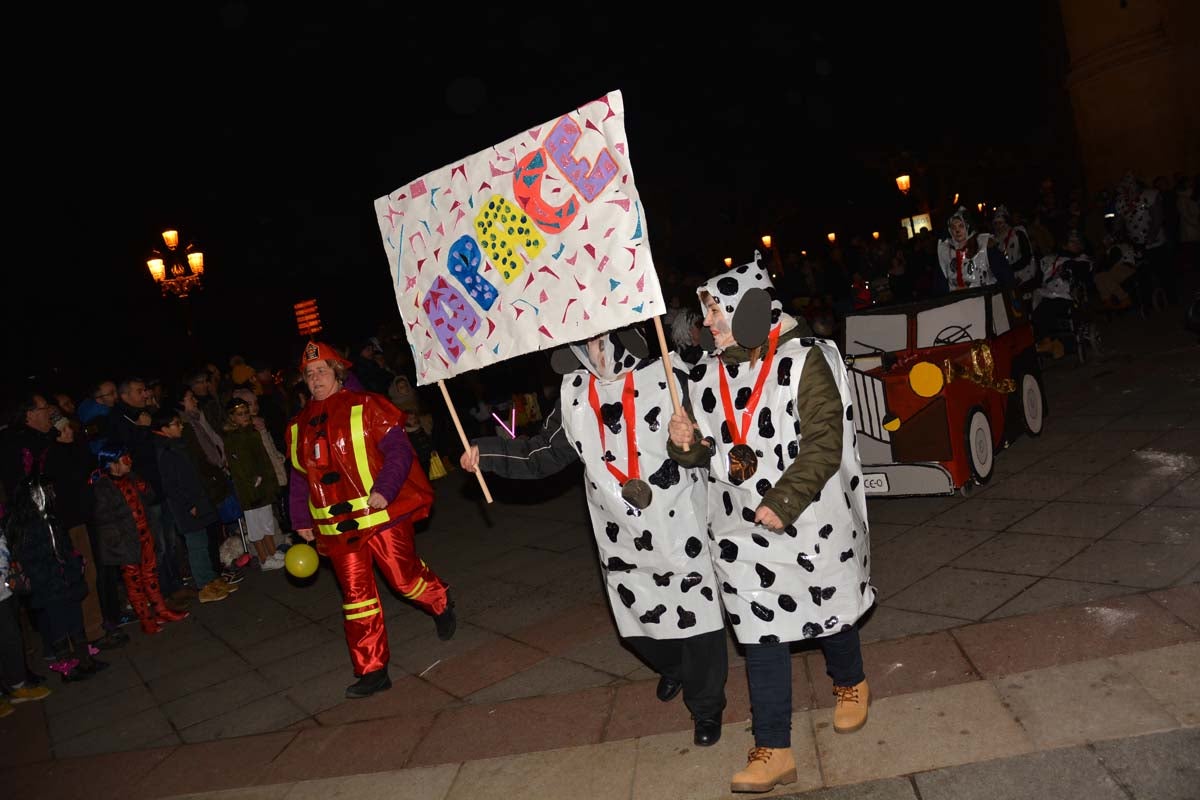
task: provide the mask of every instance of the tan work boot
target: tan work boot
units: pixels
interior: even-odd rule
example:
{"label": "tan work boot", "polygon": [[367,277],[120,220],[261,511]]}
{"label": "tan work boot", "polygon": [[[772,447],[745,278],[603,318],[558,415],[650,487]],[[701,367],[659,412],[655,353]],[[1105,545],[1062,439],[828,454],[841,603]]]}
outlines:
{"label": "tan work boot", "polygon": [[199,596],[200,603],[205,603],[214,602],[226,599],[230,593],[226,589],[215,581],[212,581],[201,589]]}
{"label": "tan work boot", "polygon": [[770,791],[774,786],[794,783],[797,778],[795,762],[790,748],[777,748],[755,747],[749,751],[747,767],[733,776],[731,783],[731,792],[760,793]]}
{"label": "tan work boot", "polygon": [[851,687],[835,686],[833,692],[837,699],[834,711],[834,729],[836,733],[852,733],[862,728],[867,723],[869,700],[869,688],[866,679]]}

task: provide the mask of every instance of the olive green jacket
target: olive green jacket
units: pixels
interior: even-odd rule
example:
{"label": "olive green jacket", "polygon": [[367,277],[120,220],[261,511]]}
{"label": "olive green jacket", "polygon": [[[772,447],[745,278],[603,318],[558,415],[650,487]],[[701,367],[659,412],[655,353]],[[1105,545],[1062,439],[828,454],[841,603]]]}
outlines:
{"label": "olive green jacket", "polygon": [[[796,457],[773,487],[766,492],[762,503],[773,511],[785,526],[792,524],[808,506],[819,491],[839,469],[842,451],[843,426],[845,417],[839,392],[828,363],[820,351],[816,349],[805,361],[797,392],[796,415],[800,425],[799,448]],[[710,439],[701,440],[699,430],[695,429],[693,445],[686,452],[668,440],[668,451],[673,460],[686,467],[705,467],[715,453],[715,446]],[[749,361],[749,350],[736,346],[727,349],[720,355],[723,363],[743,363]],[[781,335],[779,343],[810,335],[802,321],[800,325]],[[688,414],[695,421],[690,405],[685,405]]]}

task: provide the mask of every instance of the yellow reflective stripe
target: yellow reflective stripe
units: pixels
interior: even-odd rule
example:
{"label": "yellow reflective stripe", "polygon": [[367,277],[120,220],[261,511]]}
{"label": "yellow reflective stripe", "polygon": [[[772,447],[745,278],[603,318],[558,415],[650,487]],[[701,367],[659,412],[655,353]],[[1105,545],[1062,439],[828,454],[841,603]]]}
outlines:
{"label": "yellow reflective stripe", "polygon": [[[317,508],[310,501],[309,506],[311,516],[315,519],[329,519],[334,516],[330,511],[332,506]],[[348,501],[350,506],[349,511],[361,511],[368,507],[368,497],[359,497]]]}
{"label": "yellow reflective stripe", "polygon": [[306,473],[300,463],[297,450],[299,435],[299,428],[297,424],[291,425],[291,439],[290,456],[294,468],[303,473]]}
{"label": "yellow reflective stripe", "polygon": [[359,523],[358,528],[344,532],[337,529],[336,525],[327,525],[318,524],[316,527],[318,532],[323,535],[340,535],[344,533],[353,533],[357,530],[362,530],[379,524],[388,521],[390,518],[386,508],[361,517],[353,518]]}
{"label": "yellow reflective stripe", "polygon": [[362,487],[365,492],[370,493],[373,485],[373,477],[370,473],[366,447],[366,441],[363,420],[363,405],[352,406],[350,414],[351,432],[354,453]]}
{"label": "yellow reflective stripe", "polygon": [[376,607],[368,611],[345,615],[345,619],[348,621],[366,617],[381,613],[381,608]]}
{"label": "yellow reflective stripe", "polygon": [[373,598],[364,601],[342,605],[343,610],[351,610],[368,606],[379,603],[378,598]]}
{"label": "yellow reflective stripe", "polygon": [[418,581],[413,590],[407,593],[403,593],[403,597],[407,599],[412,599],[423,593],[427,587],[427,583],[423,578],[419,578]]}

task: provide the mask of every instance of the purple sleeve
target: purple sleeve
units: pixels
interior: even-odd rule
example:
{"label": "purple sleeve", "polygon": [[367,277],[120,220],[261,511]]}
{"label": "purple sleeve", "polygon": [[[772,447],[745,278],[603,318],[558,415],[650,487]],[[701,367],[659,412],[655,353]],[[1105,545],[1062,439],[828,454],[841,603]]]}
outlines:
{"label": "purple sleeve", "polygon": [[398,425],[390,430],[379,443],[378,447],[384,458],[383,465],[376,477],[372,492],[378,492],[390,503],[397,495],[401,487],[407,479],[415,457],[415,452],[407,435],[402,426]]}
{"label": "purple sleeve", "polygon": [[290,474],[289,487],[289,512],[293,530],[313,529],[313,522],[308,504],[308,488],[306,476],[298,470],[293,469]]}

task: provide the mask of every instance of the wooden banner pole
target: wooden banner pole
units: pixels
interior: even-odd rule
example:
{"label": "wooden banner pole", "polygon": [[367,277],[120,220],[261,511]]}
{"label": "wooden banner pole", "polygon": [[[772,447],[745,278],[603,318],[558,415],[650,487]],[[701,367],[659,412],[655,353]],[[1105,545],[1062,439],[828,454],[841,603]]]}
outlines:
{"label": "wooden banner pole", "polygon": [[[439,380],[438,384],[447,407],[465,450],[469,449],[471,445],[466,435],[445,384],[444,380]],[[493,500],[481,470],[477,468],[475,474],[487,503],[491,504]]]}
{"label": "wooden banner pole", "polygon": [[[655,316],[653,320],[662,357],[662,361],[666,376],[667,382],[675,413],[684,414],[682,407],[672,367],[665,335],[660,316]],[[689,445],[684,443],[683,449],[686,453],[689,449]]]}

